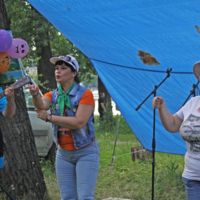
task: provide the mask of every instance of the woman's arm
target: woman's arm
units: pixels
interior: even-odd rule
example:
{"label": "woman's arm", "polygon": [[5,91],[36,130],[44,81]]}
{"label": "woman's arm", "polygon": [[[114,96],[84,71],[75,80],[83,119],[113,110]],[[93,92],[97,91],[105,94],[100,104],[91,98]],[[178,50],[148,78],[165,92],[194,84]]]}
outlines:
{"label": "woman's arm", "polygon": [[48,110],[50,108],[51,100],[47,97],[42,98],[39,93],[39,91],[38,86],[34,85],[30,85],[26,87],[25,88],[25,89],[29,89],[31,96],[32,94],[32,99],[33,103],[37,109],[42,110]]}
{"label": "woman's arm", "polygon": [[172,115],[168,110],[165,103],[163,98],[161,97],[154,97],[152,106],[154,107],[152,108],[158,109],[160,118],[162,123],[166,130],[172,133],[180,132],[179,131],[179,129],[183,121],[177,114]]}
{"label": "woman's arm", "polygon": [[[80,104],[78,107],[76,114],[74,117],[66,116],[60,116],[52,115],[52,119],[48,122],[54,123],[52,124],[57,124],[57,125],[71,129],[80,129],[85,126],[88,121],[94,110],[94,106],[86,104]],[[50,114],[44,110],[38,110],[36,111],[38,115],[37,117],[45,121],[46,121],[46,117]]]}

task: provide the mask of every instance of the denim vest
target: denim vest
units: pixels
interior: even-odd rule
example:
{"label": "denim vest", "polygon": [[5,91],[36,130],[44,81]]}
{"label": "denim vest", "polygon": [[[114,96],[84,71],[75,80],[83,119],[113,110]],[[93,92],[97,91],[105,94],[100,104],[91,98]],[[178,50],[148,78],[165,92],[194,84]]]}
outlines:
{"label": "denim vest", "polygon": [[[84,127],[80,129],[71,129],[72,135],[74,141],[74,145],[76,149],[78,149],[84,146],[85,146],[95,140],[95,130],[92,121],[94,117],[93,113]],[[69,110],[71,109],[67,107],[67,116],[75,116],[76,112],[77,108],[78,110],[78,105],[84,93],[87,89],[83,87],[78,84],[75,84],[73,88],[68,95],[70,99],[72,107],[72,110]],[[59,117],[59,107],[57,102],[58,94],[58,87],[56,90],[52,91],[52,99],[53,101],[51,105],[51,113],[54,115],[58,115]],[[58,125],[54,124],[52,124],[52,126],[54,137],[54,141],[58,146],[57,141]]]}

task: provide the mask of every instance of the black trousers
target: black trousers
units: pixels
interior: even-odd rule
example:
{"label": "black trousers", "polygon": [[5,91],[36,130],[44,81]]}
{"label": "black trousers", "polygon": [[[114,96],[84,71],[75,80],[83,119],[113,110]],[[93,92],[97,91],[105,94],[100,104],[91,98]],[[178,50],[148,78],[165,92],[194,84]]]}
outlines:
{"label": "black trousers", "polygon": [[100,114],[100,120],[103,120],[104,112],[99,112]]}

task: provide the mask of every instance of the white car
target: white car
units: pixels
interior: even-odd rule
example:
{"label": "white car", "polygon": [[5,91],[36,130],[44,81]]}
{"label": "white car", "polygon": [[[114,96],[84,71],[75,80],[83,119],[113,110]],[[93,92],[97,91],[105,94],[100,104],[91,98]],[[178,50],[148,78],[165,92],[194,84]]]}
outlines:
{"label": "white car", "polygon": [[[33,133],[35,138],[35,142],[37,150],[38,156],[40,157],[44,157],[53,161],[55,156],[56,150],[56,146],[54,142],[53,141],[53,137],[52,124],[44,121],[38,118],[37,119],[35,108],[34,104],[33,106],[32,97],[28,89],[24,89],[25,98],[26,100],[26,104],[30,121],[32,128]],[[40,95],[42,96],[41,92]]]}

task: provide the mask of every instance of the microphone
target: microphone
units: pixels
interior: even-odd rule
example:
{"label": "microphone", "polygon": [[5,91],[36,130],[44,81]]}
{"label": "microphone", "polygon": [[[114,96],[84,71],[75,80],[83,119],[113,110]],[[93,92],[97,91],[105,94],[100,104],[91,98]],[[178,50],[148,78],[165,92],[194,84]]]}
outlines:
{"label": "microphone", "polygon": [[196,77],[198,80],[199,82],[200,80],[200,61],[199,61],[195,63],[193,67],[193,72]]}

